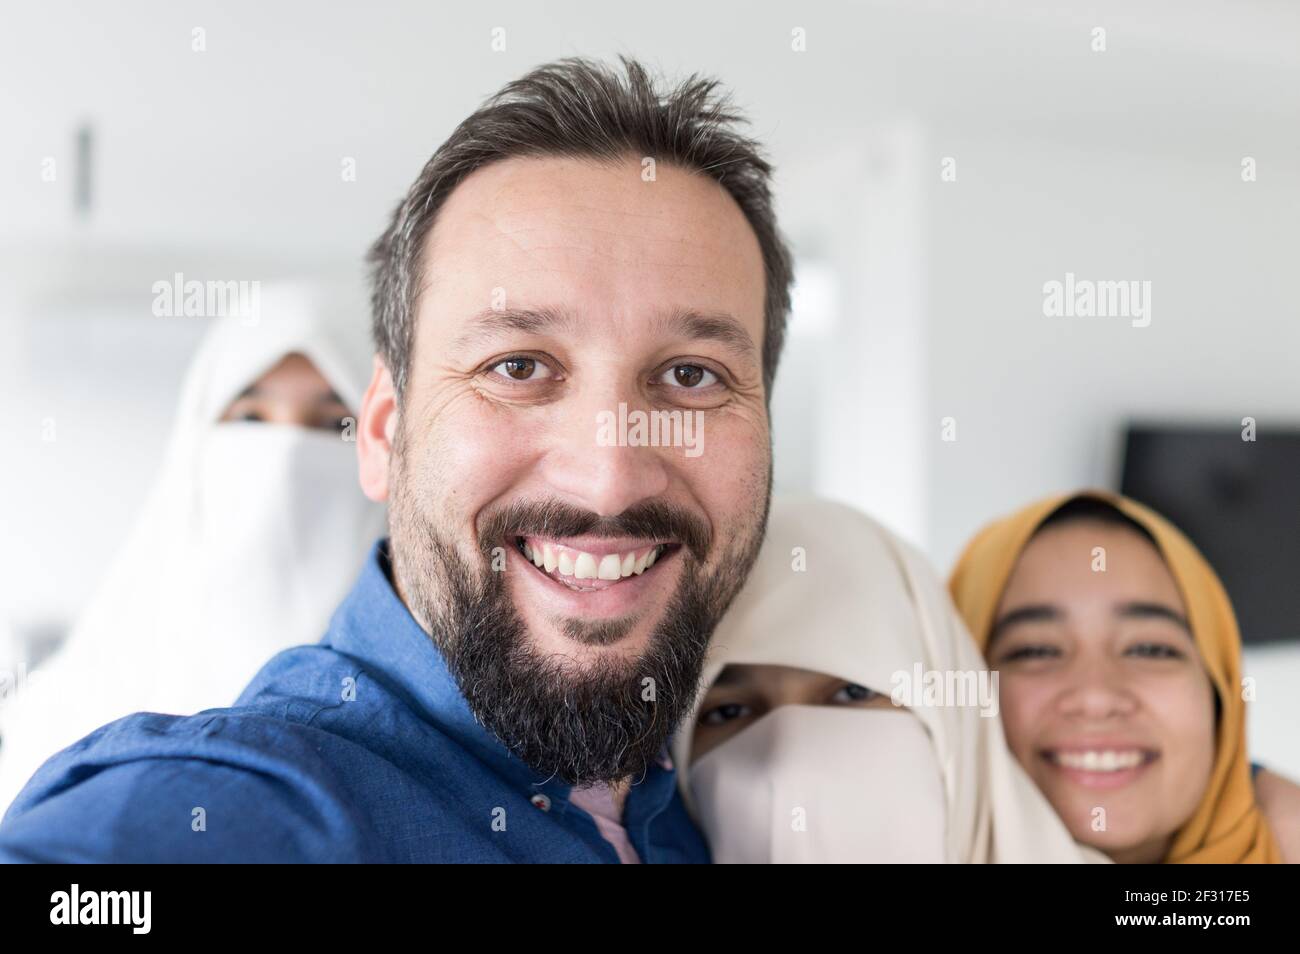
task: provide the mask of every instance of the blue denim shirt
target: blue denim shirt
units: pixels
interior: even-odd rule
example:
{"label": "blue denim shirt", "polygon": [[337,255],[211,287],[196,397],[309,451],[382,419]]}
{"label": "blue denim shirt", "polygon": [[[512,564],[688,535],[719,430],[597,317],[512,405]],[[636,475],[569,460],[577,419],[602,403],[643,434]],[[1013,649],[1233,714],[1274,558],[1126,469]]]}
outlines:
{"label": "blue denim shirt", "polygon": [[[103,727],[48,760],[30,780],[0,823],[0,861],[234,862],[618,862],[618,857],[589,814],[568,800],[571,787],[533,772],[476,721],[433,643],[397,596],[388,578],[386,540],[375,545],[353,590],[336,612],[321,643],[282,651],[266,664],[232,707],[186,716],[137,713]],[[684,808],[670,763],[660,763],[630,786],[623,823],[643,862],[708,862],[708,849]]]}

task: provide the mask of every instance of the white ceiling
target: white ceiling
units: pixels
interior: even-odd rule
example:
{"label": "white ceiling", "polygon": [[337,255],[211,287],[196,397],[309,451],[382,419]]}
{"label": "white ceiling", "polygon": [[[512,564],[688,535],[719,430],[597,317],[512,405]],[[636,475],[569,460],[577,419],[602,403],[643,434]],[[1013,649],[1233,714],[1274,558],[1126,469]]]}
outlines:
{"label": "white ceiling", "polygon": [[[8,3],[0,36],[0,248],[0,268],[29,269],[75,241],[92,250],[132,248],[160,264],[205,261],[224,250],[285,261],[356,260],[429,153],[483,97],[533,65],[562,55],[632,53],[673,73],[696,70],[718,74],[734,91],[777,161],[783,218],[796,243],[813,232],[837,185],[820,171],[824,155],[857,147],[875,123],[906,117],[936,130],[987,130],[1171,153],[1228,141],[1271,153],[1300,171],[1300,4],[1254,1],[1105,4],[909,2],[828,3],[666,2],[621,6],[578,2],[454,4],[397,0],[359,4],[149,1],[126,4]],[[95,205],[90,221],[78,223],[71,212],[72,131],[85,120],[96,130]],[[1107,53],[1089,51],[1092,27],[1107,28]],[[791,28],[807,29],[807,52],[790,52]],[[55,156],[60,180],[41,182],[41,161]],[[344,156],[356,158],[357,182],[340,181]],[[506,28],[506,52],[489,48],[492,27]],[[206,53],[191,51],[191,29],[206,30]]]}

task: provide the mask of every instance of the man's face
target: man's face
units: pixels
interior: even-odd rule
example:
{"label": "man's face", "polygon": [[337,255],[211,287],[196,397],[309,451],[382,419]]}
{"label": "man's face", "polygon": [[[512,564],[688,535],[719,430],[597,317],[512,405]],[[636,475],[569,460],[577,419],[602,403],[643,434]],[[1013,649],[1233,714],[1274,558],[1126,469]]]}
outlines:
{"label": "man's face", "polygon": [[647,182],[638,159],[610,165],[568,158],[525,158],[489,164],[461,182],[443,207],[428,242],[407,391],[397,414],[386,370],[378,368],[363,415],[362,482],[377,499],[389,496],[395,578],[403,598],[443,651],[476,715],[537,769],[575,781],[620,778],[642,769],[692,702],[708,635],[751,567],[765,526],[770,476],[770,445],[762,371],[764,270],[758,242],[737,205],[718,184],[662,164]]}

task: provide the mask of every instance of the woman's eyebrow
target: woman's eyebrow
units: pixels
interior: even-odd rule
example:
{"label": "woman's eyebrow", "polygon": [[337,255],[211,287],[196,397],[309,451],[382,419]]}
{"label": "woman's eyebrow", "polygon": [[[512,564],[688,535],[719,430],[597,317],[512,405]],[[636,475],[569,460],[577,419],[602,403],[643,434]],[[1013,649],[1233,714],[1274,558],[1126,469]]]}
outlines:
{"label": "woman's eyebrow", "polygon": [[727,665],[713,681],[712,686],[734,687],[752,682],[752,677],[747,666]]}
{"label": "woman's eyebrow", "polygon": [[[312,404],[318,406],[325,406],[337,404],[347,407],[346,403],[333,387],[317,391],[310,399]],[[255,381],[237,394],[231,403],[248,398],[261,396],[264,392],[264,387]]]}
{"label": "woman's eyebrow", "polygon": [[1114,615],[1120,618],[1135,619],[1163,619],[1175,624],[1184,630],[1188,636],[1192,635],[1191,629],[1186,617],[1172,608],[1162,603],[1145,601],[1131,601],[1117,605],[1114,609]]}
{"label": "woman's eyebrow", "polygon": [[1034,622],[1051,622],[1060,620],[1065,616],[1060,608],[1051,604],[1031,604],[1010,610],[998,619],[993,626],[986,649],[991,648],[995,640],[1006,630],[1012,626],[1023,623]]}
{"label": "woman's eyebrow", "polygon": [[312,401],[317,405],[329,405],[336,404],[346,406],[346,404],[338,393],[333,389],[329,389],[318,393]]}

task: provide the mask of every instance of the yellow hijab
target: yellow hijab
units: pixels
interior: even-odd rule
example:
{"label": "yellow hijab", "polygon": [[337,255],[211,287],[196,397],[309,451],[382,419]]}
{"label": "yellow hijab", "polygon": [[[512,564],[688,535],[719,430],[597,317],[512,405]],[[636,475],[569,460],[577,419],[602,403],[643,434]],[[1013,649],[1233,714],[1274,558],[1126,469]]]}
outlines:
{"label": "yellow hijab", "polygon": [[1097,489],[1045,498],[987,526],[968,544],[949,581],[949,591],[982,653],[986,649],[998,603],[1019,556],[1042,522],[1061,506],[1077,498],[1092,498],[1108,503],[1151,533],[1181,592],[1193,637],[1220,702],[1216,756],[1208,787],[1195,813],[1175,835],[1166,863],[1280,863],[1280,850],[1255,799],[1245,739],[1245,704],[1241,692],[1241,648],[1238,628],[1227,593],[1207,561],[1178,529],[1151,509],[1120,495]]}

